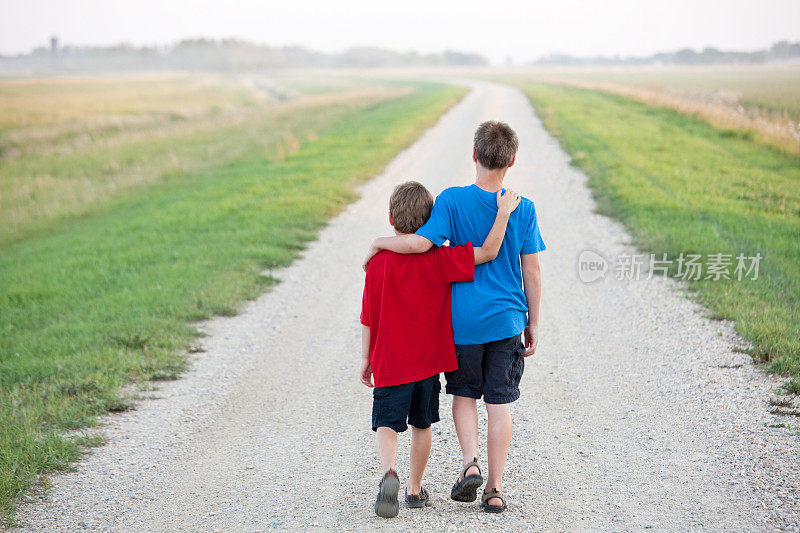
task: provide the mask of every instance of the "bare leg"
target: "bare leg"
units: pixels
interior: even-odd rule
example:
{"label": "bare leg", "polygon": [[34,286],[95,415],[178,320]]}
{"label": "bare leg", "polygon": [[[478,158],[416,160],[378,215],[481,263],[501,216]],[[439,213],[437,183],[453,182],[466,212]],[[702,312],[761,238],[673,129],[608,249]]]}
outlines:
{"label": "bare leg", "polygon": [[[478,456],[477,447],[477,439],[478,421],[476,400],[472,398],[453,396],[453,403],[452,408],[454,423],[462,453],[462,467]],[[477,468],[473,467],[468,470],[467,475],[471,475],[479,473]]]}
{"label": "bare leg", "polygon": [[[493,488],[502,492],[502,480],[507,456],[509,449],[512,430],[512,422],[510,408],[510,404],[486,404],[488,419],[487,449],[488,455],[488,478],[486,486],[487,492]],[[501,500],[494,498],[486,502],[491,505],[502,505]]]}
{"label": "bare leg", "polygon": [[410,454],[410,472],[406,488],[409,494],[418,494],[421,489],[421,482],[429,457],[431,449],[432,435],[431,428],[422,429],[412,426],[412,438]]}
{"label": "bare leg", "polygon": [[391,469],[396,470],[397,440],[397,434],[393,429],[381,426],[377,428],[377,445],[379,457],[384,473]]}

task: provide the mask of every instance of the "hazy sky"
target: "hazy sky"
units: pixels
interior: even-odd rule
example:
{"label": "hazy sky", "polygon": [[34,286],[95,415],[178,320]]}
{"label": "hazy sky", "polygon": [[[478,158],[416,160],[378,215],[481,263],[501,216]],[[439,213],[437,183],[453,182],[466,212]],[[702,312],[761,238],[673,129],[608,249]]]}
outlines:
{"label": "hazy sky", "polygon": [[520,63],[554,51],[577,55],[642,55],[684,47],[701,48],[705,46],[746,50],[763,48],[780,39],[800,40],[800,0],[574,0],[534,1],[488,0],[481,2],[445,0],[409,0],[386,2],[379,0],[231,0],[227,1],[187,0],[0,0],[0,54],[17,54],[46,44],[51,35],[58,35],[64,44],[165,44],[187,37],[235,37],[273,45],[298,44],[324,51],[339,51],[355,45],[370,45],[399,50],[440,51],[447,48],[482,53],[499,63],[508,55]]}

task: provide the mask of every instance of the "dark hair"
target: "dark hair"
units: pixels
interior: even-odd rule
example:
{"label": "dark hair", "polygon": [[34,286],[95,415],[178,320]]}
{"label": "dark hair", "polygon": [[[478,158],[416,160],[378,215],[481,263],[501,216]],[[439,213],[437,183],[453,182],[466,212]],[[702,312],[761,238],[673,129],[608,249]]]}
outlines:
{"label": "dark hair", "polygon": [[517,152],[519,143],[517,135],[512,128],[505,123],[496,121],[488,121],[483,123],[477,128],[474,138],[474,146],[478,162],[487,169],[498,169],[510,166]]}
{"label": "dark hair", "polygon": [[421,183],[410,181],[399,185],[395,188],[390,198],[389,207],[390,213],[394,221],[394,227],[399,233],[410,234],[414,233],[427,222],[431,214],[434,202],[432,195]]}

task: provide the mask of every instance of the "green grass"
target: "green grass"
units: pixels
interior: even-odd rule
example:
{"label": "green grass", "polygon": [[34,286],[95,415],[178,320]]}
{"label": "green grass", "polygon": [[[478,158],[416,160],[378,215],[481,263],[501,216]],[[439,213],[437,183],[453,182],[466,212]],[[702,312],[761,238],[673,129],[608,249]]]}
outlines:
{"label": "green grass", "polygon": [[265,269],[288,265],[326,220],[355,198],[354,186],[377,173],[399,150],[410,143],[446,109],[464,94],[464,89],[420,83],[412,94],[353,109],[279,159],[271,156],[263,145],[253,144],[235,158],[194,172],[177,173],[165,182],[111,200],[80,217],[62,219],[35,234],[0,247],[0,440],[0,510],[5,521],[12,520],[14,502],[45,472],[67,468],[94,439],[76,430],[94,425],[98,414],[128,408],[120,387],[132,381],[175,378],[185,366],[183,352],[198,334],[189,322],[236,313],[239,304],[262,293],[274,280],[261,274]]}
{"label": "green grass", "polygon": [[785,113],[795,121],[800,120],[800,69],[795,65],[763,65],[743,66],[683,66],[655,67],[647,66],[619,68],[589,67],[555,67],[530,70],[529,76],[556,76],[566,79],[600,82],[609,82],[622,85],[668,91],[679,94],[684,93],[695,97],[724,93],[735,97],[737,102],[748,108],[758,109],[770,112]]}
{"label": "green grass", "polygon": [[769,362],[772,371],[791,376],[787,390],[800,393],[800,159],[753,142],[739,132],[720,131],[695,118],[607,93],[539,83],[521,84],[550,131],[559,137],[576,165],[585,170],[601,212],[617,217],[625,224],[644,253],[668,253],[673,260],[681,253],[711,254],[725,253],[763,256],[758,280],[691,281],[688,288],[719,318],[734,320],[738,331],[753,343],[752,354],[759,360]]}
{"label": "green grass", "polygon": [[741,132],[753,141],[777,148],[792,156],[800,155],[800,67],[787,65],[759,65],[754,66],[634,66],[621,68],[603,67],[548,67],[506,71],[491,77],[501,78],[510,83],[548,83],[601,91],[633,99],[646,104],[673,110],[701,119],[715,128]]}
{"label": "green grass", "polygon": [[[0,112],[15,105],[20,123],[0,135],[0,246],[23,239],[52,225],[54,220],[85,215],[108,201],[144,187],[163,184],[181,176],[214,167],[260,149],[275,159],[296,149],[297,144],[352,111],[398,94],[404,90],[402,86],[364,82],[348,91],[340,89],[334,94],[326,93],[278,103],[240,97],[245,87],[233,83],[219,86],[214,100],[208,100],[205,92],[210,81],[203,77],[168,79],[167,86],[152,80],[148,88],[137,78],[126,84],[116,79],[100,79],[89,82],[61,81],[54,85],[46,80],[24,80],[0,85]],[[52,125],[41,116],[62,118]],[[74,96],[58,102],[62,91]]]}

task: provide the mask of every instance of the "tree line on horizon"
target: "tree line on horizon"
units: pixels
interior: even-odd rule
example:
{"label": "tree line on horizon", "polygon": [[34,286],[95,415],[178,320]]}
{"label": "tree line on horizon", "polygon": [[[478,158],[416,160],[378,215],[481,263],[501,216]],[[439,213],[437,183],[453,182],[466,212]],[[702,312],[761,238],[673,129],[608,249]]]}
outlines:
{"label": "tree line on horizon", "polygon": [[301,46],[287,46],[277,47],[234,39],[217,40],[203,38],[185,39],[171,46],[146,46],[138,47],[127,44],[108,46],[59,46],[58,40],[54,37],[49,48],[40,47],[27,54],[12,56],[0,56],[0,70],[14,71],[25,70],[130,70],[149,69],[228,70],[251,70],[300,67],[307,68],[351,68],[429,66],[483,66],[489,63],[487,58],[479,54],[446,50],[440,53],[422,54],[414,51],[400,52],[373,47],[354,47],[339,53],[326,53],[312,50]]}
{"label": "tree line on horizon", "polygon": [[705,48],[699,52],[689,48],[680,49],[674,52],[663,52],[644,57],[606,57],[602,56],[588,57],[579,57],[563,54],[550,54],[528,63],[535,66],[575,66],[651,65],[711,65],[734,64],[762,64],[772,62],[780,62],[796,60],[800,60],[800,42],[779,41],[773,44],[769,49],[746,52],[738,51],[725,51],[710,47]]}
{"label": "tree line on horizon", "polygon": [[[50,47],[39,47],[29,53],[12,56],[0,56],[0,72],[51,71],[60,72],[106,70],[205,70],[238,71],[284,68],[366,68],[432,66],[487,66],[490,60],[480,54],[446,50],[440,53],[421,54],[415,51],[401,52],[374,47],[354,47],[339,53],[326,53],[299,46],[273,46],[236,39],[217,40],[204,38],[185,39],[168,46],[135,46],[125,43],[108,46],[60,46],[57,37],[52,37]],[[574,66],[762,64],[771,62],[800,61],[800,42],[779,41],[768,49],[746,52],[721,50],[709,47],[697,51],[687,48],[671,52],[663,52],[644,57],[581,57],[556,53],[543,56],[526,64],[533,66]]]}

